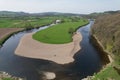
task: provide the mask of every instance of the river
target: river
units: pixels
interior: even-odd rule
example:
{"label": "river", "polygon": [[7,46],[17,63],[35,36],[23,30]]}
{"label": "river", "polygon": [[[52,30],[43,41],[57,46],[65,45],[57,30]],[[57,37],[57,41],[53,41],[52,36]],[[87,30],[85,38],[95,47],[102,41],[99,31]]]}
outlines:
{"label": "river", "polygon": [[79,80],[87,76],[92,75],[93,75],[94,72],[98,72],[101,69],[102,65],[102,61],[99,55],[99,53],[90,42],[90,28],[93,23],[93,21],[89,21],[91,22],[87,25],[78,29],[79,32],[81,32],[83,39],[80,44],[80,45],[82,49],[75,54],[74,57],[75,61],[73,63],[62,65],[50,61],[38,59],[34,59],[21,57],[15,55],[14,52],[22,36],[28,33],[35,32],[42,29],[46,28],[49,26],[42,27],[38,29],[34,29],[27,31],[20,32],[16,34],[15,34],[8,39],[3,45],[0,49],[0,71],[4,71],[12,75],[25,78],[28,80],[46,80],[43,75],[42,73],[45,72],[54,72],[56,74],[56,78],[53,80]]}

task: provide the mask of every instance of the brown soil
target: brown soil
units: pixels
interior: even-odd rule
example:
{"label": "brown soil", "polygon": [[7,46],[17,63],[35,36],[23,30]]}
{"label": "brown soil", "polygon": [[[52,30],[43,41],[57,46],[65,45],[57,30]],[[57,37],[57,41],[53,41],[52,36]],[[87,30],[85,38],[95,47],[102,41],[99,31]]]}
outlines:
{"label": "brown soil", "polygon": [[24,29],[22,28],[0,28],[0,39],[1,39],[10,34],[14,32],[16,32]]}

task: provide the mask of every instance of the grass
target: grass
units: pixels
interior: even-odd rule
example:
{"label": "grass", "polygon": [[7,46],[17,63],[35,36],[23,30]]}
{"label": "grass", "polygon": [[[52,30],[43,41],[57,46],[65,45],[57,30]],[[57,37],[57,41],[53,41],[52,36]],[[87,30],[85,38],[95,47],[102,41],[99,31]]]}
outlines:
{"label": "grass", "polygon": [[4,78],[1,80],[14,80],[11,78]]}
{"label": "grass", "polygon": [[84,20],[80,20],[76,22],[72,22],[70,21],[55,25],[44,30],[40,31],[39,31],[33,35],[33,39],[34,39],[41,42],[53,44],[59,44],[68,43],[72,41],[72,34],[69,33],[69,30],[72,28],[74,31],[79,27],[88,23],[89,22]]}
{"label": "grass", "polygon": [[41,26],[52,23],[55,19],[54,17],[44,17],[38,18],[34,17],[32,18],[20,19],[6,18],[0,18],[0,28],[27,28],[25,27],[29,25],[28,24],[33,27],[37,27]]}
{"label": "grass", "polygon": [[[73,19],[77,19],[73,16],[54,16],[40,17],[29,16],[27,17],[19,17],[15,18],[11,17],[6,17],[4,18],[0,17],[0,28],[7,28],[5,29],[10,28],[25,28],[26,30],[31,29],[33,28],[42,26],[50,24],[56,20],[58,19],[63,21],[64,23],[69,22],[73,21],[71,20]],[[9,39],[9,35],[12,35],[10,34],[7,36],[3,37],[5,38],[0,39],[0,45],[2,45],[5,41],[8,37]],[[71,23],[69,24],[64,24],[66,25],[62,24],[64,26],[66,26],[75,25]],[[65,38],[69,38],[72,36],[68,35],[70,36]],[[80,19],[78,18],[77,18],[78,20]],[[69,41],[71,41],[70,39]]]}
{"label": "grass", "polygon": [[114,66],[115,66],[120,68],[120,56],[115,55],[114,58],[114,64],[113,62]]}
{"label": "grass", "polygon": [[[36,17],[38,18],[34,17],[30,17],[20,18],[21,17],[15,18],[10,17],[2,18],[0,16],[0,28],[7,28],[5,29],[10,28],[21,28],[30,29],[35,27],[39,27],[45,25],[50,24],[54,21],[55,21],[56,18],[54,17]],[[17,31],[13,32],[2,38],[0,38],[0,45],[2,45],[12,34],[17,33],[15,32]]]}
{"label": "grass", "polygon": [[98,73],[99,74],[93,75],[96,77],[91,80],[120,80],[120,76],[117,72],[113,67],[110,66],[108,67],[104,70],[103,71]]}
{"label": "grass", "polygon": [[70,20],[75,18],[71,16],[72,17],[68,16],[70,17],[64,16],[55,16],[41,17],[36,17],[30,16],[28,17],[21,17],[23,18],[19,17],[15,18],[11,17],[8,17],[4,18],[0,17],[0,28],[26,28],[28,26],[37,27],[45,25],[50,24],[56,20],[57,19],[64,20],[64,22],[67,22],[72,21]]}

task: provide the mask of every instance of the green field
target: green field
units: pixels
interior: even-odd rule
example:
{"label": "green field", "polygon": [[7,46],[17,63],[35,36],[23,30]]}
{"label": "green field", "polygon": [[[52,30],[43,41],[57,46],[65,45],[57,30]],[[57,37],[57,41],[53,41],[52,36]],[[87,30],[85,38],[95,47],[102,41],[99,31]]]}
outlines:
{"label": "green field", "polygon": [[36,32],[33,36],[33,40],[34,39],[41,42],[53,44],[59,44],[68,43],[72,41],[72,36],[74,31],[81,26],[86,24],[89,22],[86,20],[81,19],[76,21],[71,21],[69,18],[67,22],[66,21],[63,23],[52,26],[44,30]]}
{"label": "green field", "polygon": [[32,27],[30,28],[34,27],[37,27],[48,24],[52,23],[55,19],[54,17],[43,17],[39,18],[33,17],[27,17],[25,18],[18,19],[16,18],[0,18],[0,28],[27,28]]}
{"label": "green field", "polygon": [[[34,37],[37,41],[38,40],[40,39],[40,41],[50,43],[60,43],[58,44],[63,43],[67,43],[72,41],[72,37],[71,37],[72,35],[68,33],[68,29],[72,28],[70,29],[73,31],[74,29],[74,32],[76,28],[87,23],[88,23],[88,21],[79,17],[75,16],[49,16],[39,17],[31,16],[28,16],[24,17],[0,17],[0,28],[25,28],[26,30],[42,26],[50,24],[56,21],[57,20],[61,20],[61,24],[53,26],[52,28],[49,28],[47,32],[49,32],[50,31],[49,35],[47,34],[46,36],[46,32],[41,34],[44,37],[40,37],[39,39],[38,35],[39,36],[39,34],[37,35],[34,35]],[[1,44],[5,41],[6,37],[5,39],[1,39]],[[40,33],[43,32],[45,31],[41,31]],[[52,32],[51,31],[51,29],[53,29]],[[56,34],[57,35],[54,35],[52,34]],[[57,34],[55,32],[57,31]],[[52,35],[52,37],[50,36]],[[37,36],[38,38],[37,40]],[[57,26],[57,29],[56,28]],[[60,40],[57,40],[58,39]]]}
{"label": "green field", "polygon": [[104,70],[103,71],[98,73],[98,74],[95,75],[95,78],[91,79],[94,80],[120,80],[120,77],[118,73],[114,68],[110,66],[111,67],[108,67]]}
{"label": "green field", "polygon": [[55,16],[41,17],[36,17],[31,16],[27,17],[14,17],[16,18],[10,17],[0,17],[0,28],[30,28],[37,27],[45,25],[50,24],[56,20],[57,19],[59,19],[63,21],[64,22],[68,22],[75,19],[73,18],[75,17],[72,17],[68,16],[70,17],[64,16]]}
{"label": "green field", "polygon": [[15,80],[11,78],[2,78],[4,79],[0,79],[3,80]]}

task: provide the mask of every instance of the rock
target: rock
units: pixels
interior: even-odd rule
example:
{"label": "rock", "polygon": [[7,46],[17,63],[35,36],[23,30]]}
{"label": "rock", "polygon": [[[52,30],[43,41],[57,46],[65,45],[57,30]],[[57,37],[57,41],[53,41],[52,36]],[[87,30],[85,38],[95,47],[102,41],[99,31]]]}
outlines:
{"label": "rock", "polygon": [[43,72],[43,76],[44,75],[46,79],[51,80],[51,79],[55,79],[56,77],[55,73],[51,72]]}

